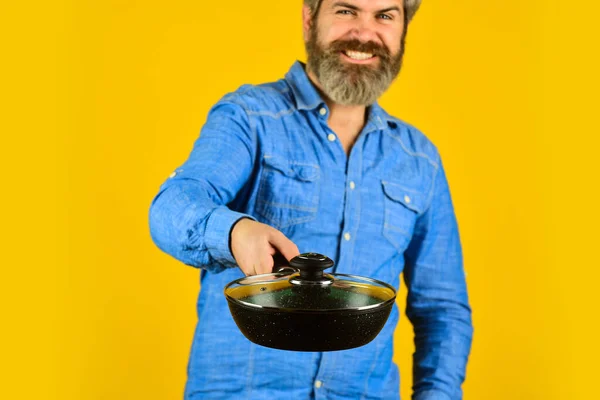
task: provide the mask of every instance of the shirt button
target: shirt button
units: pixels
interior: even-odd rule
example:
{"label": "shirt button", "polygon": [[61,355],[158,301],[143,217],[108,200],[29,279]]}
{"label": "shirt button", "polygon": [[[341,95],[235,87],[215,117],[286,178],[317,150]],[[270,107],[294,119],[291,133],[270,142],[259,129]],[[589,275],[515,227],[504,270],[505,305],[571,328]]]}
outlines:
{"label": "shirt button", "polygon": [[411,199],[407,194],[404,198],[404,200],[407,204],[411,203]]}
{"label": "shirt button", "polygon": [[327,113],[327,109],[323,107],[324,108],[321,108],[319,112],[321,116],[325,116]]}
{"label": "shirt button", "polygon": [[317,388],[318,389],[322,387],[323,383],[322,381],[318,380],[316,380],[314,385],[316,389]]}
{"label": "shirt button", "polygon": [[354,190],[356,186],[354,181],[351,181],[350,184],[350,189],[353,190]]}
{"label": "shirt button", "polygon": [[177,174],[177,172],[172,172],[169,176],[169,178],[174,178]]}
{"label": "shirt button", "polygon": [[333,134],[329,134],[328,136],[328,140],[332,142],[334,142],[336,140],[336,136]]}
{"label": "shirt button", "polygon": [[344,235],[344,239],[347,241],[350,241],[351,240],[351,236],[350,233],[345,233]]}

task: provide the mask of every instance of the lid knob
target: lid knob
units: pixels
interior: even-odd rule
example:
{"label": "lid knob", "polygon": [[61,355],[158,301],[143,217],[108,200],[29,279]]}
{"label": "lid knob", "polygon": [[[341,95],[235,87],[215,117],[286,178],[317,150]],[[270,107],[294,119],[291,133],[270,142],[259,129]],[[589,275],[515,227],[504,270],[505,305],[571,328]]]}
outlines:
{"label": "lid knob", "polygon": [[323,276],[323,271],[328,268],[332,267],[334,264],[333,260],[323,255],[315,253],[303,253],[293,258],[290,262],[290,266],[299,270],[300,274],[299,279],[301,281],[309,281],[316,282],[331,281],[331,279]]}

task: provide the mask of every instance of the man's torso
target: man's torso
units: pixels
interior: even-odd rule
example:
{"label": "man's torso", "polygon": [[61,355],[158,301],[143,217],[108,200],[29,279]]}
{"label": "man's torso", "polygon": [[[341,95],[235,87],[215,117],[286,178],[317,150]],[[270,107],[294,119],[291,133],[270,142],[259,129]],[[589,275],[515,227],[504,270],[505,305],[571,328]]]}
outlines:
{"label": "man's torso", "polygon": [[[222,100],[242,107],[248,117],[256,146],[255,164],[245,186],[229,207],[233,210],[248,214],[280,230],[298,246],[300,252],[315,252],[327,255],[335,261],[334,272],[364,276],[384,281],[398,288],[400,275],[404,267],[404,251],[410,242],[416,220],[429,206],[434,179],[438,168],[436,148],[416,129],[388,115],[376,104],[369,111],[368,120],[349,154],[345,152],[336,134],[327,124],[327,108],[325,104],[297,98],[306,90],[296,64],[286,79],[267,85],[242,87]],[[203,272],[198,308],[199,321],[190,358],[186,398],[310,398],[345,399],[364,398],[398,398],[399,376],[393,361],[393,335],[399,314],[396,306],[385,327],[374,341],[358,349],[327,353],[300,353],[280,351],[256,346],[243,337],[229,315],[223,289],[227,283],[242,276],[240,269],[228,269],[218,274]]]}

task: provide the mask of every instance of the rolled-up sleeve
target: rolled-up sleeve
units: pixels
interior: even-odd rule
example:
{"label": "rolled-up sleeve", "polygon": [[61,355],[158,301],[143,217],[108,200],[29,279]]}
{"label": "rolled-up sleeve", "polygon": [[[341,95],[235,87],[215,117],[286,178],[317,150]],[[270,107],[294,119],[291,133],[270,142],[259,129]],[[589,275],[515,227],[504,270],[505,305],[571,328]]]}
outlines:
{"label": "rolled-up sleeve", "polygon": [[154,242],[161,250],[188,265],[207,269],[216,272],[236,265],[229,246],[229,235],[232,227],[241,218],[253,218],[252,216],[231,210],[228,206],[247,182],[253,170],[256,142],[246,113],[241,105],[224,99],[212,108],[189,157],[182,166],[176,169],[162,186],[152,202],[149,213],[150,232]]}
{"label": "rolled-up sleeve", "polygon": [[431,201],[426,211],[418,218],[412,240],[405,254],[406,262],[404,277],[408,290],[406,313],[414,328],[415,338],[415,351],[413,361],[413,400],[454,400],[463,399],[461,386],[465,379],[466,367],[472,343],[473,328],[464,270],[462,251],[457,223],[446,176],[438,154],[437,159],[438,166],[431,193]]}

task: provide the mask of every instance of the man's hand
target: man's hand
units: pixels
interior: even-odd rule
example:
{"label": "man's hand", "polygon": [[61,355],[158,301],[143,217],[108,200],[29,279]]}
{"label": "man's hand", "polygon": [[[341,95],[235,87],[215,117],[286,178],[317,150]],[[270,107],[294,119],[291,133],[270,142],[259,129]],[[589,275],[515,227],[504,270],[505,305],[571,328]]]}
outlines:
{"label": "man's hand", "polygon": [[274,265],[273,256],[279,251],[288,261],[299,254],[298,247],[282,233],[276,229],[262,223],[257,222],[247,218],[243,218],[234,225],[231,234],[231,247],[232,253],[236,261],[242,270],[247,276],[266,273],[271,273]]}

